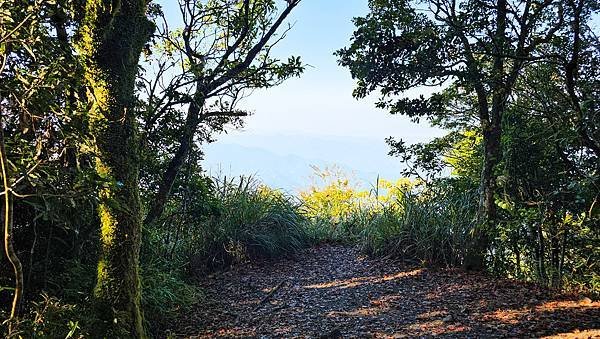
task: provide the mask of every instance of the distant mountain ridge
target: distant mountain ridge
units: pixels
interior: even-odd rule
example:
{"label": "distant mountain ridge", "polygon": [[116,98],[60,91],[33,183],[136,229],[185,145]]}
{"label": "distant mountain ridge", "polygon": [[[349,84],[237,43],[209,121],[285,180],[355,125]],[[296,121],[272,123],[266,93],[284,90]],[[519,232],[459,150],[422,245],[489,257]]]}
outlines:
{"label": "distant mountain ridge", "polygon": [[388,178],[398,178],[401,167],[399,160],[387,156],[387,146],[384,142],[362,138],[342,137],[288,136],[240,135],[225,141],[212,143],[205,148],[205,158],[204,165],[209,174],[234,176],[241,175],[255,175],[268,185],[272,187],[295,193],[310,186],[313,173],[312,164],[322,169],[336,165],[344,172],[356,180],[359,185],[365,188],[369,188],[371,183],[375,182],[378,175]]}

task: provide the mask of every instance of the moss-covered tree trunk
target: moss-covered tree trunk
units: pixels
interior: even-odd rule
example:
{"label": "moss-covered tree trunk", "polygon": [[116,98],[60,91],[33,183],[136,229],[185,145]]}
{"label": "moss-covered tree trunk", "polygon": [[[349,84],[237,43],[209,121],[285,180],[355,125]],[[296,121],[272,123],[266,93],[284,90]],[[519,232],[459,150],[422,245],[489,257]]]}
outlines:
{"label": "moss-covered tree trunk", "polygon": [[99,328],[103,336],[139,338],[145,337],[140,301],[140,286],[138,263],[141,238],[141,215],[138,182],[139,170],[139,160],[134,111],[134,86],[140,54],[144,45],[148,40],[153,26],[146,16],[147,0],[86,0],[83,19],[78,36],[77,46],[85,62],[90,108],[90,131],[94,139],[91,147],[96,156],[96,170],[107,182],[100,194],[99,215],[101,223],[100,242],[100,256],[98,265],[97,282],[94,294],[100,317],[105,323]]}

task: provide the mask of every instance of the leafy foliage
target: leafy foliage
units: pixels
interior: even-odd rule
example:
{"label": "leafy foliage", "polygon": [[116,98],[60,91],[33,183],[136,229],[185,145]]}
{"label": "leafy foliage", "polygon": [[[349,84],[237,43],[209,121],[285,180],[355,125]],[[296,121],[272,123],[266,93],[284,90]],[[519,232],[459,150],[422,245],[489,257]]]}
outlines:
{"label": "leafy foliage", "polygon": [[206,222],[193,225],[191,230],[195,234],[187,238],[187,249],[183,249],[183,253],[189,253],[191,257],[191,270],[201,270],[218,268],[236,262],[241,262],[251,259],[279,256],[293,253],[309,244],[304,227],[306,218],[299,212],[299,203],[293,198],[281,192],[273,190],[261,184],[252,178],[241,177],[237,179],[229,179],[215,180],[215,194],[219,200],[219,205],[217,214],[210,217]]}
{"label": "leafy foliage", "polygon": [[[445,1],[374,0],[369,2],[370,13],[354,21],[356,28],[349,46],[338,51],[339,63],[349,69],[358,84],[353,94],[360,99],[377,90],[381,96],[376,106],[388,109],[390,113],[407,115],[415,121],[425,118],[435,125],[449,130],[448,134],[425,144],[406,145],[402,140],[388,139],[393,154],[409,165],[404,174],[422,178],[428,182],[427,189],[405,200],[416,206],[419,213],[407,213],[407,221],[387,217],[382,224],[396,225],[443,225],[446,240],[458,234],[443,214],[430,213],[436,201],[443,202],[446,195],[466,194],[479,184],[480,199],[471,198],[463,201],[471,212],[479,205],[479,217],[486,215],[485,223],[471,223],[474,242],[457,242],[470,250],[494,273],[534,281],[558,288],[575,284],[597,291],[597,270],[592,263],[597,261],[598,221],[600,130],[598,123],[598,73],[595,64],[600,56],[597,35],[590,20],[598,14],[598,4],[586,1],[485,1],[481,0]],[[409,89],[421,90],[426,86],[433,86],[430,94],[403,96]],[[461,210],[460,198],[451,199],[447,211]],[[383,253],[402,253],[403,245],[388,247]],[[404,238],[420,233],[419,229],[407,227]],[[383,242],[390,237],[391,231],[386,231],[378,238]],[[445,244],[431,240],[444,253]],[[449,174],[452,179],[440,181],[435,179]],[[391,225],[381,229],[394,230]]]}
{"label": "leafy foliage", "polygon": [[[0,117],[2,128],[2,147],[8,170],[2,179],[7,179],[11,213],[9,234],[15,245],[15,254],[23,265],[24,298],[21,310],[41,299],[39,292],[45,290],[51,303],[81,306],[94,315],[76,326],[98,329],[92,324],[100,314],[88,297],[97,273],[99,223],[98,216],[99,192],[111,189],[119,195],[136,190],[121,189],[125,182],[107,177],[96,168],[99,153],[96,143],[104,141],[107,150],[124,146],[110,138],[101,140],[93,135],[101,125],[98,115],[88,113],[98,108],[94,105],[106,98],[102,85],[111,86],[122,80],[127,85],[139,82],[139,96],[127,114],[130,129],[126,133],[140,134],[142,154],[135,152],[137,145],[106,154],[121,159],[133,159],[131,166],[115,174],[138,180],[136,167],[143,167],[139,185],[147,199],[144,207],[148,208],[183,138],[188,144],[176,161],[198,164],[202,153],[192,144],[210,141],[230,123],[240,125],[243,114],[236,110],[237,96],[243,89],[272,87],[301,72],[302,66],[297,56],[283,62],[270,57],[270,49],[286,35],[278,36],[275,31],[299,1],[288,2],[283,15],[274,1],[190,1],[182,8],[192,11],[185,13],[197,17],[207,13],[216,14],[211,22],[184,17],[188,30],[160,31],[144,49],[147,57],[142,66],[170,64],[169,76],[175,76],[172,86],[162,87],[165,73],[151,71],[136,75],[138,65],[132,65],[130,75],[100,82],[88,83],[97,74],[89,71],[90,63],[83,60],[85,52],[94,53],[99,41],[93,41],[91,33],[98,33],[91,19],[83,14],[99,9],[104,1],[14,1],[0,2]],[[202,177],[200,167],[187,167],[196,172],[192,182],[189,175],[178,177],[178,164],[173,181],[169,182],[166,198],[168,213],[184,213],[170,228],[168,218],[163,218],[145,237],[149,243],[141,248],[145,255],[141,263],[146,296],[142,302],[152,315],[146,325],[156,329],[179,308],[189,303],[196,294],[185,278],[190,256],[171,253],[184,235],[182,229],[192,220],[204,222],[217,213],[220,202],[212,195],[209,180]],[[5,317],[15,282],[8,262],[2,256],[0,268],[0,313]],[[195,86],[182,86],[179,80],[213,85],[205,106],[194,101]],[[180,109],[192,103],[203,113],[201,122],[182,113]],[[215,29],[220,30],[212,49],[203,50],[204,34]],[[200,71],[198,55],[206,52],[206,60],[212,60],[221,54],[222,61]],[[147,15],[159,26],[161,9],[152,4]],[[36,326],[45,333],[56,322],[47,317]],[[152,87],[159,92],[142,93],[144,76],[148,77]],[[119,202],[108,206],[122,211],[131,207]],[[109,14],[118,14],[132,3],[127,2]],[[33,334],[37,330],[23,322],[20,326]],[[60,311],[58,317],[70,318],[72,313]],[[111,28],[113,33],[126,34],[126,30]],[[36,318],[33,312],[25,315],[31,322]],[[180,74],[171,72],[181,64]],[[182,129],[187,131],[188,137],[181,138]],[[135,16],[134,20],[147,21],[141,16]],[[174,256],[181,260],[169,263]],[[159,245],[152,251],[149,244]],[[167,245],[159,242],[170,238]],[[6,333],[3,321],[2,334]]]}

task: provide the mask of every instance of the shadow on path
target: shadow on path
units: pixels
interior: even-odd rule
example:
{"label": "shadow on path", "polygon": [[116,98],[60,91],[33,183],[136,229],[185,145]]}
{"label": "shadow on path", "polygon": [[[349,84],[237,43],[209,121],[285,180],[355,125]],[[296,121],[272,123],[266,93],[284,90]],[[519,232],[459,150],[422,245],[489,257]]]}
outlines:
{"label": "shadow on path", "polygon": [[363,257],[356,248],[326,245],[306,250],[293,259],[280,260],[262,265],[248,265],[208,277],[202,284],[207,297],[192,313],[183,315],[172,333],[179,337],[203,338],[208,337],[310,337],[349,338],[354,337],[397,338],[421,336],[462,337],[538,337],[555,336],[579,338],[600,337],[600,303],[565,297],[554,297],[548,292],[532,285],[506,280],[499,280],[458,270],[432,270],[407,267],[396,263]]}

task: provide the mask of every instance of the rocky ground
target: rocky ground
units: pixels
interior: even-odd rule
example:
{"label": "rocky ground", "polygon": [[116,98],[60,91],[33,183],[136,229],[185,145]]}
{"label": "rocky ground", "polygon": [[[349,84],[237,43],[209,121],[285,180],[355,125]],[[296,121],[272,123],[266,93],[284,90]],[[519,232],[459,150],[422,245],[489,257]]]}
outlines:
{"label": "rocky ground", "polygon": [[558,296],[533,285],[455,270],[439,270],[416,268],[386,260],[366,258],[354,247],[324,245],[303,251],[295,257],[256,265],[243,265],[208,277],[201,282],[205,297],[194,310],[183,315],[169,332],[172,336],[194,338],[231,337],[284,338],[294,337],[325,338],[391,338],[440,336],[445,337],[491,338],[498,337],[551,337],[600,338],[600,302],[575,296]]}

